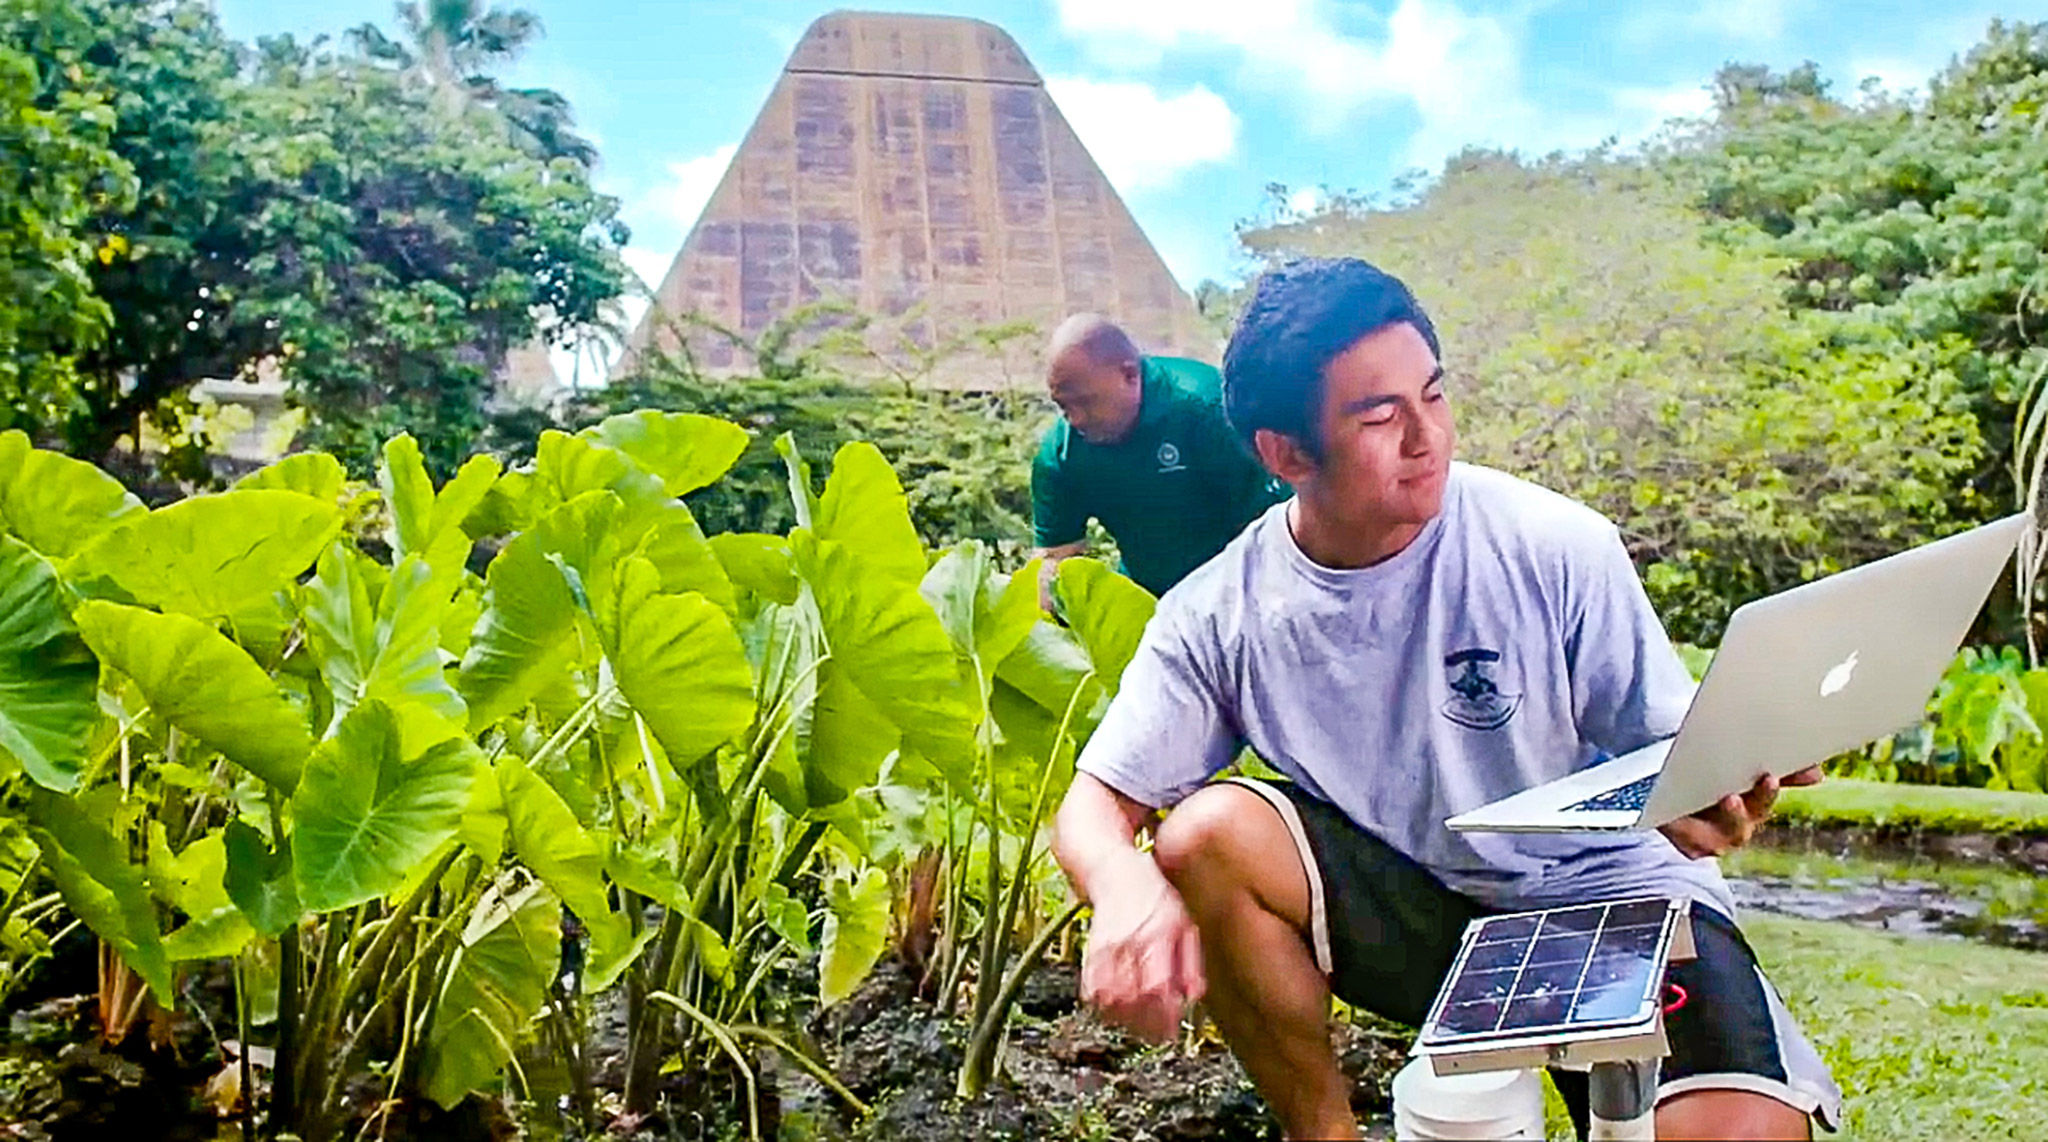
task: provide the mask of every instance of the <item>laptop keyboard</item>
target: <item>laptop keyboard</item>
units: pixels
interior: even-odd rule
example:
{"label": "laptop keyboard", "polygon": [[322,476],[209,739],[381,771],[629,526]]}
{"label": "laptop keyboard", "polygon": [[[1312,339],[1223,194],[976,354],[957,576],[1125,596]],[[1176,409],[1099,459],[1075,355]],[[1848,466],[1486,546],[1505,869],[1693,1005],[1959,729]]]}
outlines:
{"label": "laptop keyboard", "polygon": [[1646,777],[1595,796],[1567,807],[1566,811],[1594,811],[1613,810],[1640,811],[1646,806],[1658,773]]}

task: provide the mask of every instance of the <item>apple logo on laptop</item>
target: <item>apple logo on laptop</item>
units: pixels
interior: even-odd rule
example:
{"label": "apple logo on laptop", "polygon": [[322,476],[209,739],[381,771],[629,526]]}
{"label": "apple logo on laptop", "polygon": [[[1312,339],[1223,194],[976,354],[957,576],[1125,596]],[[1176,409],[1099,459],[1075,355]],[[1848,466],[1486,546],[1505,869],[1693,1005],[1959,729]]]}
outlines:
{"label": "apple logo on laptop", "polygon": [[1822,697],[1830,697],[1848,687],[1858,663],[1858,652],[1852,651],[1848,657],[1827,672],[1820,685],[1820,693]]}

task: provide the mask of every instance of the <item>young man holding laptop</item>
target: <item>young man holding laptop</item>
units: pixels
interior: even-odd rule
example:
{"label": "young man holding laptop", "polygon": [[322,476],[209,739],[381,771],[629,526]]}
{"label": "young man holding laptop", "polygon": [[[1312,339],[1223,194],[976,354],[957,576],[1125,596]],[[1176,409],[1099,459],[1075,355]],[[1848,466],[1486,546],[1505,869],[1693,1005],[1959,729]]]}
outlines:
{"label": "young man holding laptop", "polygon": [[[1403,285],[1368,264],[1351,259],[1300,263],[1264,276],[1224,357],[1229,422],[1270,472],[1296,490],[1165,596],[1057,815],[1055,855],[1094,912],[1083,971],[1084,996],[1113,1019],[1156,1039],[1172,1034],[1187,1003],[1201,999],[1292,1139],[1357,1137],[1347,1091],[1327,1035],[1330,996],[1419,1026],[1470,920],[1494,912],[1654,894],[1689,899],[1698,957],[1671,969],[1690,1000],[1670,1017],[1656,1122],[1659,1137],[1806,1138],[1815,1117],[1831,1130],[1840,1122],[1840,1091],[1757,966],[1713,857],[1744,844],[1772,809],[1778,778],[1655,828],[1593,832],[1452,830],[1445,821],[1674,736],[1696,690],[1653,611],[1613,524],[1588,508],[1511,476],[1453,460],[1455,429],[1431,322]],[[1247,744],[1288,780],[1211,782]],[[1819,781],[1817,767],[1786,774],[1783,785]],[[1150,853],[1134,843],[1145,828],[1155,830]]]}

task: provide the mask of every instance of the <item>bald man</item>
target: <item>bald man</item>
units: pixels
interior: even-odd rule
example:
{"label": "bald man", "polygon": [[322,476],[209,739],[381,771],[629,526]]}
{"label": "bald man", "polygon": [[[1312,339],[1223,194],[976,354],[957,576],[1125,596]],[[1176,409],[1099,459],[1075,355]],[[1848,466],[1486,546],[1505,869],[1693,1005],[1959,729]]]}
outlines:
{"label": "bald man", "polygon": [[1220,372],[1201,361],[1142,354],[1123,330],[1099,314],[1079,314],[1060,324],[1048,347],[1048,389],[1062,415],[1045,434],[1033,467],[1034,553],[1046,559],[1041,598],[1051,610],[1049,585],[1058,561],[1086,552],[1086,527],[1091,518],[1099,520],[1117,543],[1125,575],[1159,596],[1217,553],[1263,510],[1291,494],[1285,484],[1270,476],[1240,444],[1223,415]]}

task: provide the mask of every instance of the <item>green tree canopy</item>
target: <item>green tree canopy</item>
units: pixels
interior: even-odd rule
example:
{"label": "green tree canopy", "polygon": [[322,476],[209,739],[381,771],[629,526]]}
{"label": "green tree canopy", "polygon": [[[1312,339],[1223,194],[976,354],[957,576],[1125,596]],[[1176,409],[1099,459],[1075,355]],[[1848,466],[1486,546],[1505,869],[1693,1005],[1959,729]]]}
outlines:
{"label": "green tree canopy", "polygon": [[1785,76],[1751,65],[1722,70],[1718,114],[1681,141],[1673,166],[1696,183],[1697,204],[1725,224],[1721,235],[1791,261],[1790,303],[1802,307],[1864,314],[1923,344],[1959,336],[1974,351],[1956,362],[1989,446],[1972,480],[1986,511],[2011,503],[2010,459],[2012,410],[2025,381],[2048,357],[2041,340],[2048,329],[2048,25],[1993,22],[1983,40],[1932,80],[1925,98],[1914,100],[1866,86],[1854,100],[1837,97],[1810,65]]}
{"label": "green tree canopy", "polygon": [[394,66],[426,89],[444,112],[483,112],[494,117],[518,146],[541,159],[568,158],[588,167],[596,163],[596,148],[573,131],[573,116],[564,97],[548,89],[505,87],[492,72],[516,59],[543,32],[540,18],[528,9],[487,6],[479,0],[401,0],[396,9],[403,40],[393,40],[374,24],[360,25],[349,34],[364,55]]}
{"label": "green tree canopy", "polygon": [[[471,447],[483,424],[487,391],[510,351],[537,341],[567,342],[602,321],[627,281],[616,202],[591,187],[587,158],[567,133],[567,106],[550,94],[561,146],[539,147],[490,100],[444,101],[412,72],[365,48],[279,38],[249,48],[228,38],[203,0],[8,0],[16,12],[5,45],[39,115],[76,103],[66,125],[84,141],[45,132],[38,177],[72,192],[46,199],[52,264],[89,269],[91,289],[75,288],[74,325],[51,350],[35,397],[11,401],[40,435],[60,438],[72,453],[100,458],[142,418],[176,406],[195,382],[276,371],[311,414],[310,436],[367,472],[374,442],[407,425],[423,443],[430,466],[445,475]],[[133,171],[140,194],[121,197],[85,182],[100,170]],[[499,58],[467,50],[433,57],[467,69]],[[112,159],[61,149],[88,146],[97,130]],[[464,70],[465,92],[489,83],[488,73]],[[38,301],[48,309],[67,305],[60,293]]]}
{"label": "green tree canopy", "polygon": [[110,147],[115,117],[107,92],[82,72],[79,45],[92,31],[76,10],[59,0],[0,0],[0,427],[39,431],[66,416],[77,384],[75,354],[101,342],[114,315],[93,290],[90,270],[96,256],[114,249],[100,246],[90,223],[96,211],[125,202],[133,183],[130,169]]}
{"label": "green tree canopy", "polygon": [[361,59],[281,42],[269,44],[251,96],[259,118],[294,127],[263,136],[251,166],[261,210],[253,219],[260,239],[250,272],[267,285],[254,317],[277,325],[282,370],[316,414],[313,438],[361,467],[371,462],[374,442],[406,426],[421,439],[431,468],[446,473],[474,446],[493,374],[511,351],[538,338],[560,341],[603,319],[606,303],[623,292],[627,270],[619,254],[627,237],[614,200],[595,192],[582,165],[569,158],[542,162],[470,117],[441,114],[399,75]]}

